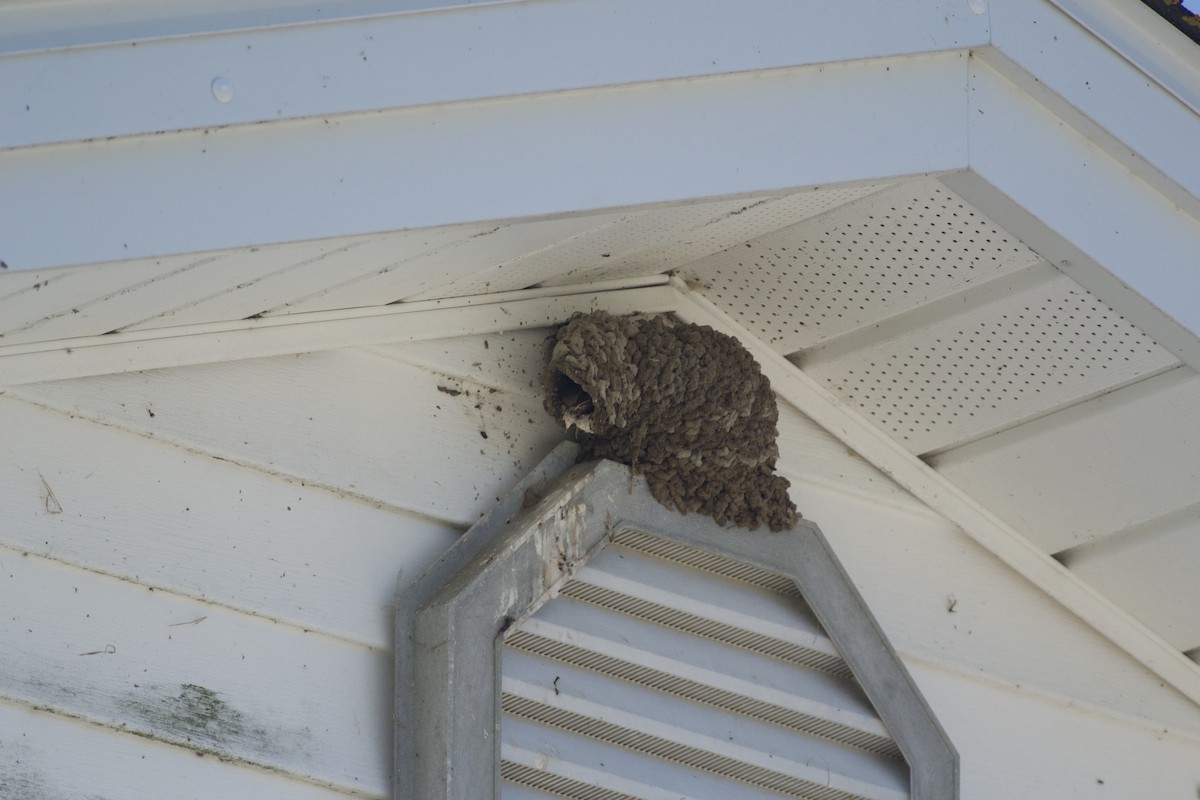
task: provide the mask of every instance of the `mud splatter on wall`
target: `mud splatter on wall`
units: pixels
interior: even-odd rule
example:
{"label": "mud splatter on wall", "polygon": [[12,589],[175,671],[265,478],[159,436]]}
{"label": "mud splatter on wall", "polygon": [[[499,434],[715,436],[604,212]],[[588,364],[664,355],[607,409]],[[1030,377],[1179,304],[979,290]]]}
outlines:
{"label": "mud splatter on wall", "polygon": [[798,515],[787,493],[789,481],[775,474],[778,411],[769,383],[750,354],[737,341],[706,326],[682,323],[665,316],[616,317],[603,312],[575,316],[558,330],[544,378],[546,410],[565,427],[576,430],[583,446],[580,459],[606,458],[630,465],[636,473],[645,475],[655,498],[676,511],[704,513],[719,522],[753,529],[765,524],[773,530],[789,528]]}

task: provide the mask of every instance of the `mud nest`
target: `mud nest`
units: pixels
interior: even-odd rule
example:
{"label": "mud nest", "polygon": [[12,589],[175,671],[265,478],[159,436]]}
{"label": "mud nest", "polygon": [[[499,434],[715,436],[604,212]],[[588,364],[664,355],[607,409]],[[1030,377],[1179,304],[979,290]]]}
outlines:
{"label": "mud nest", "polygon": [[544,377],[544,407],[565,427],[576,430],[582,445],[580,460],[602,457],[630,465],[635,473],[644,475],[655,498],[669,508],[711,516],[718,522],[753,529],[765,524],[776,531],[791,527],[798,515],[787,493],[789,482],[774,473],[777,457],[777,407],[769,383],[750,354],[736,340],[705,326],[677,322],[665,316],[619,317],[599,312],[576,316],[558,330]]}

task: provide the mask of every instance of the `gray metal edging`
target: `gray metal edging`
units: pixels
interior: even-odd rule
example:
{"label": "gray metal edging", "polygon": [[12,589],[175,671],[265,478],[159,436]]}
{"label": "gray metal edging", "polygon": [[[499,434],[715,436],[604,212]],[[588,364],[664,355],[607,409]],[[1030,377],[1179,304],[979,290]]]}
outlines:
{"label": "gray metal edging", "polygon": [[568,441],[559,445],[499,501],[497,505],[466,532],[436,561],[411,583],[405,583],[403,574],[399,580],[395,624],[395,678],[393,794],[395,798],[436,797],[420,793],[416,784],[418,769],[417,743],[420,735],[415,726],[417,697],[426,693],[424,686],[419,692],[416,680],[417,671],[416,624],[418,610],[472,561],[482,549],[498,536],[525,511],[529,501],[544,494],[550,484],[571,468],[578,455],[578,446]]}

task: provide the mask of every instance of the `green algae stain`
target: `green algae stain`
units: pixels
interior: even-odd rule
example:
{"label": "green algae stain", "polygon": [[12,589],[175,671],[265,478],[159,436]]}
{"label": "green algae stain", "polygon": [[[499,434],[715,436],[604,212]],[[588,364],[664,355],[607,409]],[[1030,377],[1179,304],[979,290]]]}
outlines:
{"label": "green algae stain", "polygon": [[216,692],[199,685],[187,683],[182,685],[179,695],[167,701],[165,710],[171,723],[170,727],[179,733],[190,733],[198,738],[220,742],[241,739],[247,734],[243,715],[223,701]]}
{"label": "green algae stain", "polygon": [[161,692],[151,689],[140,696],[129,701],[127,707],[149,726],[151,733],[179,741],[211,746],[221,750],[229,748],[236,750],[238,744],[260,752],[270,750],[271,737],[264,728],[250,724],[243,713],[226,702],[219,693],[198,684],[186,683],[180,685],[177,693]]}

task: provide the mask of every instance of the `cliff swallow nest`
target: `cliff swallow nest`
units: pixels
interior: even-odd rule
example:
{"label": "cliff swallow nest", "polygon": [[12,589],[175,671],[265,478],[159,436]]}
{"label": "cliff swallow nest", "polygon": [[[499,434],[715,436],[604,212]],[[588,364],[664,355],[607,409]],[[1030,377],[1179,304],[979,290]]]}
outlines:
{"label": "cliff swallow nest", "polygon": [[605,458],[630,465],[634,472],[645,476],[655,499],[672,509],[709,515],[718,522],[753,529],[765,524],[776,531],[791,527],[799,516],[787,493],[789,481],[775,474],[778,409],[769,383],[750,354],[735,339],[705,326],[679,322],[665,316],[618,317],[597,312],[574,317],[558,330],[544,376],[544,407],[566,428],[576,431],[582,446],[580,459]]}

